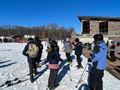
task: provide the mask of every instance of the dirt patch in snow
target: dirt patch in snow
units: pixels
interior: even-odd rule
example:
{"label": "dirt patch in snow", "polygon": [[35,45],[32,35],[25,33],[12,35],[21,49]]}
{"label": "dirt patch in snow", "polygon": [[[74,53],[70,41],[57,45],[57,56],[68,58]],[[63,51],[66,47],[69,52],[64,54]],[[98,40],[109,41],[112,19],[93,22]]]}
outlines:
{"label": "dirt patch in snow", "polygon": [[107,71],[120,80],[120,53],[118,52],[116,52],[115,55],[116,56],[115,61],[110,61],[110,58],[108,58],[107,63]]}

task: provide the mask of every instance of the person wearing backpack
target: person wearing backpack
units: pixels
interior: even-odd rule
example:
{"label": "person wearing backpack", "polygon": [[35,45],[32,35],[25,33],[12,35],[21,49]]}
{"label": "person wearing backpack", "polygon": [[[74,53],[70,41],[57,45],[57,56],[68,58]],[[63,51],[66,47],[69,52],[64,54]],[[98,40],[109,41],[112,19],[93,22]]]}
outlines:
{"label": "person wearing backpack", "polygon": [[28,66],[29,64],[29,68],[30,80],[32,84],[34,80],[33,75],[34,73],[36,76],[37,72],[37,67],[36,63],[38,59],[38,54],[39,50],[37,42],[32,38],[29,38],[28,41],[27,45],[25,46],[23,51],[23,55],[27,56]]}
{"label": "person wearing backpack", "polygon": [[39,38],[39,36],[38,38],[36,35],[35,40],[38,45],[39,50],[37,60],[37,67],[41,61],[42,52],[43,48],[43,44],[42,46],[41,41]]}
{"label": "person wearing backpack", "polygon": [[81,65],[82,60],[81,56],[83,47],[83,43],[78,40],[80,39],[76,38],[75,41],[74,47],[75,46],[74,48],[76,57],[77,57],[77,61],[78,65],[76,66],[79,70],[79,68],[83,68],[82,63]]}
{"label": "person wearing backpack", "polygon": [[57,76],[59,68],[59,64],[58,64],[60,60],[61,62],[60,56],[58,50],[58,48],[56,46],[54,40],[50,45],[50,46],[47,50],[48,53],[47,60],[49,63],[48,67],[50,70],[50,72],[48,82],[48,88],[51,90],[55,90],[53,89],[57,86],[56,82],[57,84],[56,79],[57,81]]}

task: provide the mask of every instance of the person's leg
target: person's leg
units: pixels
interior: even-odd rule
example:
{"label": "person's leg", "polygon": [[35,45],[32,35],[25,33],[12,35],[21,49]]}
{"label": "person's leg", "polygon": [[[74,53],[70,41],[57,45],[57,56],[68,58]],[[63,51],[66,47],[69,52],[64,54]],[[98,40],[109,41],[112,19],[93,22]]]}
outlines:
{"label": "person's leg", "polygon": [[73,63],[72,62],[72,59],[70,55],[70,53],[68,54],[69,62]]}
{"label": "person's leg", "polygon": [[68,53],[66,53],[66,55],[67,63],[69,60],[68,61],[69,58]]}
{"label": "person's leg", "polygon": [[37,62],[40,63],[41,61],[41,55],[39,55]]}
{"label": "person's leg", "polygon": [[70,53],[66,53],[67,61],[67,62],[71,63],[72,61],[71,56],[70,58]]}
{"label": "person's leg", "polygon": [[33,73],[36,74],[37,74],[37,68],[36,61],[34,61],[33,64]]}
{"label": "person's leg", "polygon": [[48,82],[48,87],[51,88],[54,86],[54,80],[53,82],[54,78],[54,70],[52,69],[50,69],[50,72]]}
{"label": "person's leg", "polygon": [[102,79],[104,75],[103,71],[101,70],[97,70],[96,77],[96,86],[95,90],[103,90],[103,83]]}
{"label": "person's leg", "polygon": [[38,68],[40,61],[41,63],[41,55],[39,55],[36,59],[36,65]]}
{"label": "person's leg", "polygon": [[52,74],[51,76],[52,70],[50,68],[50,72],[48,80],[48,87],[52,86],[51,85],[51,80]]}
{"label": "person's leg", "polygon": [[33,82],[33,66],[32,62],[28,62],[29,68],[30,77],[30,81]]}
{"label": "person's leg", "polygon": [[113,51],[113,61],[115,61],[115,51]]}
{"label": "person's leg", "polygon": [[48,88],[51,90],[55,90],[53,89],[58,85],[57,82],[57,77],[58,69],[51,69],[50,72],[48,84]]}
{"label": "person's leg", "polygon": [[115,58],[114,51],[110,51],[110,59],[111,61],[115,61]]}
{"label": "person's leg", "polygon": [[55,69],[54,72],[54,81],[53,79],[54,83],[54,87],[56,87],[58,85],[57,80],[58,73],[58,69]]}
{"label": "person's leg", "polygon": [[77,63],[78,63],[77,67],[79,68],[82,67],[81,61],[81,57],[80,56],[82,55],[76,55],[77,59]]}
{"label": "person's leg", "polygon": [[96,75],[95,76],[96,72],[94,67],[92,67],[91,71],[88,78],[88,85],[90,90],[94,90],[95,85],[95,81]]}

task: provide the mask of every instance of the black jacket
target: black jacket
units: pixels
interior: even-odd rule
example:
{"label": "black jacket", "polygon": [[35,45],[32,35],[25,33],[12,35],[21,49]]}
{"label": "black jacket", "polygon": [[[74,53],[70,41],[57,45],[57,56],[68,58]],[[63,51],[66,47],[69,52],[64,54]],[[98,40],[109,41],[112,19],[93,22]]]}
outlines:
{"label": "black jacket", "polygon": [[74,48],[75,51],[76,56],[77,55],[81,55],[82,54],[83,44],[82,42],[77,42],[75,45],[75,50]]}

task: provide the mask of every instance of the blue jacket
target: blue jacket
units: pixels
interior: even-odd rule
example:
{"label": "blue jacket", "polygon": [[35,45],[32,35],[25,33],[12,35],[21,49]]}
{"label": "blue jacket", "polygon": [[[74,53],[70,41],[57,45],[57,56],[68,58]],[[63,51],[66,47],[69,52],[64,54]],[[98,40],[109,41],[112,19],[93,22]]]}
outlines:
{"label": "blue jacket", "polygon": [[49,63],[50,64],[58,64],[59,60],[60,62],[60,57],[58,52],[56,51],[50,51],[52,52],[48,52],[47,60]]}
{"label": "blue jacket", "polygon": [[[95,67],[99,70],[103,70],[106,69],[107,53],[107,47],[104,42],[100,42],[98,45],[99,47],[99,52],[97,53],[96,54],[93,50],[92,58],[92,62],[94,62],[92,63],[97,62],[97,67]],[[94,48],[95,48],[95,47],[94,46]]]}

